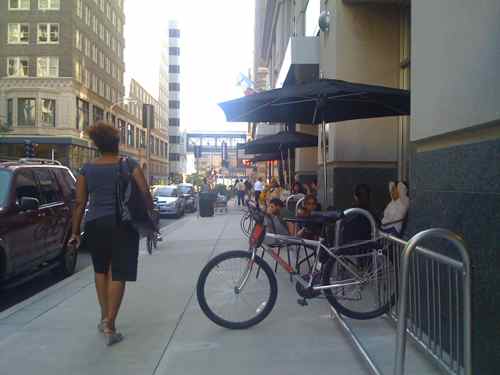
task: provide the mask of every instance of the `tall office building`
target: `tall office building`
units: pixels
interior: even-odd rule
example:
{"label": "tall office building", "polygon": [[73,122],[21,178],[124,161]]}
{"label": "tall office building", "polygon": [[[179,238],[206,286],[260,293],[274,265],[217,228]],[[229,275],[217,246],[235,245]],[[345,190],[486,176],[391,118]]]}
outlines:
{"label": "tall office building", "polygon": [[53,155],[76,170],[92,153],[87,140],[81,133],[96,120],[105,118],[116,124],[116,116],[111,110],[112,104],[122,100],[124,93],[123,77],[124,69],[124,17],[123,0],[78,0],[72,1],[50,0],[0,0],[0,121],[11,130],[2,135],[0,142],[0,156],[22,156],[24,140],[31,140],[38,145],[37,156],[46,157]]}
{"label": "tall office building", "polygon": [[[174,180],[181,180],[186,168],[186,149],[185,140],[180,128],[180,30],[177,21],[169,21],[168,28],[168,50],[164,50],[162,60],[161,77],[163,74],[163,82],[165,82],[165,77],[168,71],[168,115],[169,137],[169,158],[170,178]],[[160,84],[160,96],[167,94],[167,84]]]}

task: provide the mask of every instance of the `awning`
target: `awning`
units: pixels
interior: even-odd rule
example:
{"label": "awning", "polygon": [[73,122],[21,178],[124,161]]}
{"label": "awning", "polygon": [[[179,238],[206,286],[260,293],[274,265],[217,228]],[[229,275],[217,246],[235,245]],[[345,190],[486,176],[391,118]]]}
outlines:
{"label": "awning", "polygon": [[405,115],[410,114],[410,92],[405,90],[334,80],[323,79],[303,84],[288,86],[251,95],[219,104],[225,113],[228,122],[259,122],[313,124],[318,124],[322,122],[337,122],[358,119]]}
{"label": "awning", "polygon": [[297,132],[283,132],[285,131],[272,135],[263,137],[245,144],[241,144],[237,147],[244,149],[246,154],[271,153],[276,153],[285,152],[289,149],[292,149],[306,147],[318,147],[318,137],[313,135]]}

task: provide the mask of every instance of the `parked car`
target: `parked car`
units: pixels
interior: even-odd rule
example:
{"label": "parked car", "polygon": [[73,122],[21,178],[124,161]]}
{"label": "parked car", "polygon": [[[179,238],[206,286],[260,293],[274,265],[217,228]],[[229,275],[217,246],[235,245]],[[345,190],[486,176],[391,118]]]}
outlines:
{"label": "parked car", "polygon": [[166,186],[157,186],[153,191],[153,197],[156,205],[161,215],[174,215],[178,218],[184,215],[185,211],[185,202],[181,192],[179,190],[177,185],[170,185]]}
{"label": "parked car", "polygon": [[184,198],[186,210],[190,212],[195,212],[197,211],[198,203],[198,197],[193,185],[189,183],[183,183],[178,185],[178,189],[182,194]]}
{"label": "parked car", "polygon": [[15,162],[0,162],[0,282],[4,283],[16,279],[30,278],[39,271],[41,265],[52,268],[54,272],[62,276],[68,276],[74,273],[77,259],[77,253],[66,246],[71,230],[71,215],[75,200],[75,178],[69,169],[54,161],[39,159],[22,159]]}

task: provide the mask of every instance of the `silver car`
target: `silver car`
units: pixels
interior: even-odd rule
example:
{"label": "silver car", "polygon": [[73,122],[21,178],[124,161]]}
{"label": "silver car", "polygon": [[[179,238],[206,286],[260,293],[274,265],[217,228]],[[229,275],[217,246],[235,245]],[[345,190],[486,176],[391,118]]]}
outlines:
{"label": "silver car", "polygon": [[176,185],[169,185],[167,186],[157,186],[153,191],[154,202],[158,209],[161,215],[174,215],[178,218],[184,215],[185,209],[185,203],[181,193]]}

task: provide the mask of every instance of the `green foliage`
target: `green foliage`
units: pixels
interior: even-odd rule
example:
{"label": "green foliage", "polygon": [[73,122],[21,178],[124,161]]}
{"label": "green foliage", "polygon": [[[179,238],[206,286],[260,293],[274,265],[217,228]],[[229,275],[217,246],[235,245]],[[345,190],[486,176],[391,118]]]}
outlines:
{"label": "green foliage", "polygon": [[204,176],[196,173],[193,173],[193,174],[186,176],[186,182],[189,183],[193,184],[196,187],[201,187],[202,183],[203,185],[203,180]]}
{"label": "green foliage", "polygon": [[222,195],[229,196],[229,192],[224,184],[216,184],[214,188],[214,192],[216,192]]}

